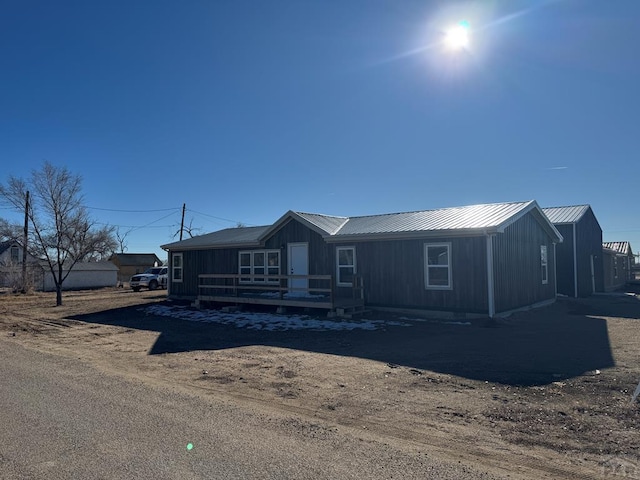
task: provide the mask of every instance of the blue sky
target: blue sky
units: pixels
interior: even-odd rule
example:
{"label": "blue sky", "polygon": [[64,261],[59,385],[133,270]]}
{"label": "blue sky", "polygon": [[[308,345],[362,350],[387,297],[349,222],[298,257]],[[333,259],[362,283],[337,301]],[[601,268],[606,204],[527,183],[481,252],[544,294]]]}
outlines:
{"label": "blue sky", "polygon": [[[184,202],[187,222],[204,233],[231,226],[271,224],[289,209],[346,216],[417,210],[481,203],[536,199],[541,206],[591,204],[608,241],[628,240],[640,251],[640,218],[638,214],[640,86],[640,4],[637,0],[475,1],[346,0],[234,1],[85,1],[0,0],[0,159],[3,175],[26,176],[47,160],[82,176],[86,203],[97,221],[120,227],[127,236],[128,251],[165,253],[158,246],[173,241]],[[463,51],[449,51],[442,43],[446,29],[464,20],[469,23],[470,44]],[[0,208],[0,217],[20,219],[18,215]]]}

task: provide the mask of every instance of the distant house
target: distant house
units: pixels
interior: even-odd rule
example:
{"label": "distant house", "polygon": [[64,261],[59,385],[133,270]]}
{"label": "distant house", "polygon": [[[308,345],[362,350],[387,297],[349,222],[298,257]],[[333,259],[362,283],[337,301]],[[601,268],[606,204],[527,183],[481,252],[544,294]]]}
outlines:
{"label": "distant house", "polygon": [[[16,240],[9,240],[4,242],[0,242],[0,287],[5,287],[14,288],[22,286],[22,282],[23,248],[21,243]],[[38,259],[27,252],[27,285],[38,288],[42,281],[42,275],[43,271]]]}
{"label": "distant house", "polygon": [[542,210],[563,237],[564,241],[556,247],[558,293],[572,297],[582,297],[604,291],[603,257],[602,248],[602,230],[594,213],[589,205],[544,208]]}
{"label": "distant house", "polygon": [[114,253],[109,259],[118,269],[118,282],[128,282],[132,276],[139,273],[143,273],[147,269],[156,266],[162,265],[162,261],[154,253]]}
{"label": "distant house", "polygon": [[430,310],[494,315],[523,307],[554,301],[556,296],[555,261],[555,245],[562,241],[562,236],[534,201],[511,203],[489,204],[402,213],[355,217],[342,217],[289,211],[273,224],[257,227],[231,228],[161,246],[170,254],[169,298],[232,303],[252,303],[313,306],[313,301],[321,302],[323,308],[333,309],[347,301],[360,300],[370,308]]}
{"label": "distant house", "polygon": [[[96,262],[79,262],[74,265],[70,272],[66,269],[63,270],[63,277],[68,274],[64,280],[62,286],[63,290],[76,290],[107,287],[115,287],[117,283],[117,277],[118,269],[112,262],[106,261],[98,261]],[[44,291],[55,291],[55,283],[48,265],[44,265],[44,271],[43,280],[41,288]]]}
{"label": "distant house", "polygon": [[630,243],[626,241],[620,242],[603,242],[603,252],[605,253],[604,262],[605,286],[605,291],[612,291],[620,288],[630,281],[634,279],[632,274],[635,258],[632,251]]}

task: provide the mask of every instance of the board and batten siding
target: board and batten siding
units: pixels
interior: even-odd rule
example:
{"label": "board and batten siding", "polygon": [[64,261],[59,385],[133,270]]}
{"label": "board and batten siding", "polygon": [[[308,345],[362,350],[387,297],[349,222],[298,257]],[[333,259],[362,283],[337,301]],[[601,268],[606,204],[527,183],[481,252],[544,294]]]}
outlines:
{"label": "board and batten siding", "polygon": [[[356,249],[357,273],[363,280],[365,291],[365,304],[373,306],[415,309],[444,310],[458,312],[485,313],[488,307],[487,298],[486,245],[484,237],[441,237],[403,240],[371,241],[344,244],[344,246],[355,245]],[[452,289],[427,289],[425,285],[425,243],[451,243]]]}
{"label": "board and batten siding", "polygon": [[[564,241],[556,246],[558,293],[564,295],[572,297],[576,296],[576,277],[577,279],[577,296],[582,297],[590,295],[594,292],[604,292],[604,278],[602,244],[602,230],[590,207],[576,224],[557,224],[553,226],[562,234]],[[593,256],[593,276],[591,268],[591,256]]]}
{"label": "board and batten siding", "polygon": [[[555,299],[554,250],[552,241],[548,234],[534,217],[532,213],[528,213],[506,228],[504,233],[493,236],[494,282],[494,293],[496,313],[507,311],[549,300]],[[544,285],[542,281],[541,250],[542,245],[547,245],[547,270],[548,282]]]}
{"label": "board and batten siding", "polygon": [[557,260],[556,264],[557,284],[557,292],[560,294],[573,297],[575,292],[574,285],[574,262],[573,247],[574,243],[573,228],[573,224],[564,224],[562,225],[555,225],[556,229],[560,232],[564,239],[562,243],[556,245],[556,256]]}
{"label": "board and batten siding", "polygon": [[330,251],[331,247],[325,242],[321,235],[295,220],[291,219],[265,240],[265,249],[281,249],[281,270],[282,274],[288,274],[289,270],[288,265],[288,250],[287,245],[290,243],[308,243],[309,271],[309,275],[326,275],[333,274],[330,263]]}
{"label": "board and batten siding", "polygon": [[[198,286],[199,282],[198,275],[203,274],[234,274],[238,273],[238,253],[240,249],[236,248],[230,249],[215,249],[211,248],[199,250],[171,251],[169,257],[170,293],[170,297],[178,299],[195,299],[198,294]],[[173,254],[183,254],[183,280],[180,282],[172,282],[172,276]]]}
{"label": "board and batten siding", "polygon": [[[582,297],[590,295],[595,292],[600,292],[604,291],[603,257],[602,248],[602,230],[590,207],[576,224],[576,245],[577,249],[576,253],[577,265],[578,291],[578,296]],[[593,273],[592,275],[591,260],[593,255]]]}
{"label": "board and batten siding", "polygon": [[[183,282],[171,282],[170,292],[171,298],[194,299],[198,296],[198,274],[239,274],[239,252],[247,250],[280,250],[280,270],[282,275],[286,275],[288,271],[288,251],[287,244],[292,243],[307,243],[309,247],[309,275],[325,275],[334,274],[332,267],[330,250],[334,248],[326,244],[321,236],[296,220],[290,220],[266,239],[264,246],[255,246],[236,248],[205,248],[196,250],[172,251],[171,256],[177,253],[183,253]],[[314,283],[310,281],[310,287],[313,288]],[[171,257],[168,264],[172,265]]]}

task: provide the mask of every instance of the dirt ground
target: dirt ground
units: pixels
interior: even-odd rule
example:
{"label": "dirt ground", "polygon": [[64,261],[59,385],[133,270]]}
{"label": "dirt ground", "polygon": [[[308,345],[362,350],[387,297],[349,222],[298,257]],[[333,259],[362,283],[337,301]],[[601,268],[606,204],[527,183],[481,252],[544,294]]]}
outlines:
{"label": "dirt ground", "polygon": [[266,331],[152,315],[144,307],[167,303],[164,292],[132,292],[121,288],[65,293],[63,306],[56,308],[53,294],[0,295],[0,343],[7,341],[74,358],[107,372],[171,388],[180,388],[201,396],[222,395],[237,401],[291,413],[303,434],[314,435],[326,428],[346,428],[358,436],[376,439],[459,462],[510,478],[640,478],[640,401],[630,402],[640,378],[640,294],[610,295],[577,300],[563,299],[548,307],[512,315],[507,319],[452,322],[399,318],[386,314],[368,314],[365,318],[401,321],[405,326],[389,324],[377,330],[317,331],[304,330]]}

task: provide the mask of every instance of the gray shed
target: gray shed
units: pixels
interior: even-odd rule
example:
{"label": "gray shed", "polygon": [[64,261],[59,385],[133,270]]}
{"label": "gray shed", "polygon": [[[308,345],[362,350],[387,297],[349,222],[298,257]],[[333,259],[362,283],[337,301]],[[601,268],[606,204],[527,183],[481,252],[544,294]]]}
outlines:
{"label": "gray shed", "polygon": [[554,207],[541,209],[564,238],[564,242],[556,246],[556,268],[558,293],[572,297],[584,297],[596,292],[604,291],[602,240],[602,230],[590,205],[578,205],[574,206]]}

